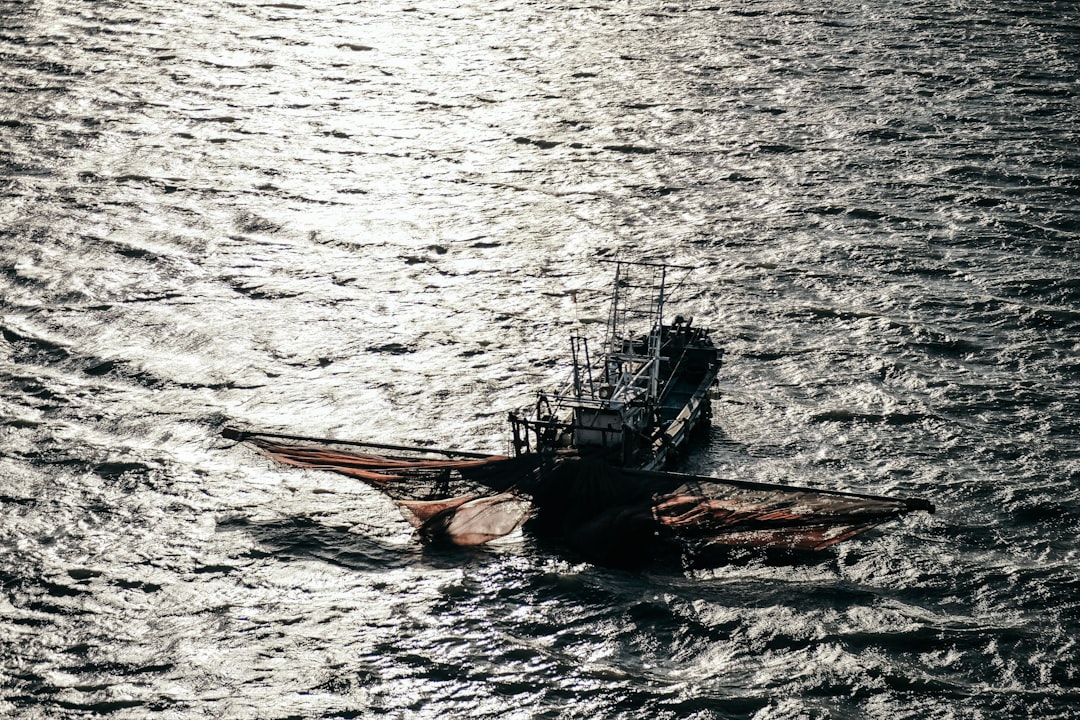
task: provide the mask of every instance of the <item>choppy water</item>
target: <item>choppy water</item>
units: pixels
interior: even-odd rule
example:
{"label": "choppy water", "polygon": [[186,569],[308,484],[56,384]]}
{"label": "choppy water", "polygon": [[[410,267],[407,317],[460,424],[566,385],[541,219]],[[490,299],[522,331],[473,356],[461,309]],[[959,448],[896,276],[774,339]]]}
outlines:
{"label": "choppy water", "polygon": [[[1079,707],[1080,352],[1080,10],[1074,2],[992,0],[624,2],[594,4],[418,1],[414,3],[0,0],[0,678],[0,716],[19,718],[473,717],[478,718],[1075,718]],[[598,312],[614,254],[697,265],[680,298],[729,350],[714,432],[686,469],[706,474],[930,497],[940,510],[849,542],[811,564],[777,564],[753,553],[710,571],[615,572],[576,562],[526,539],[468,554],[422,549],[379,494],[328,475],[280,469],[217,437],[224,422],[342,437],[503,450],[506,413],[560,373],[569,329]]]}

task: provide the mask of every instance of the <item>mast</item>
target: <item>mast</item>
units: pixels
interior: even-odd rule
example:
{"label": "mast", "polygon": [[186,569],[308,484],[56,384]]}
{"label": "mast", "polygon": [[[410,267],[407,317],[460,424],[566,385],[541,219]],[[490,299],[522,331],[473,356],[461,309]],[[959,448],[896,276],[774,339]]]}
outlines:
{"label": "mast", "polygon": [[659,372],[660,368],[663,321],[663,310],[665,299],[666,266],[662,266],[659,270],[659,290],[657,299],[655,316],[649,338],[651,362],[649,393],[650,398],[657,398],[659,394]]}
{"label": "mast", "polygon": [[666,277],[669,269],[692,270],[688,267],[637,261],[612,260],[616,265],[615,281],[608,317],[608,334],[605,344],[605,382],[614,388],[633,395],[635,388],[652,401],[659,396],[663,340],[664,308],[666,301]]}
{"label": "mast", "polygon": [[604,380],[609,385],[613,385],[618,382],[618,376],[613,377],[613,368],[611,360],[619,350],[616,346],[619,334],[618,330],[620,323],[619,317],[620,309],[620,288],[622,281],[623,261],[616,261],[616,267],[608,318],[607,337],[605,341],[605,357]]}

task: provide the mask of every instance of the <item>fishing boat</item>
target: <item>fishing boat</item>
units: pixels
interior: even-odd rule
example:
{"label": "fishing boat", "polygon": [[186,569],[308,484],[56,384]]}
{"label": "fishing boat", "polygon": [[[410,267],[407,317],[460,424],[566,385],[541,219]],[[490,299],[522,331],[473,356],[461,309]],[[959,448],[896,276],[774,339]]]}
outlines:
{"label": "fishing boat", "polygon": [[676,272],[689,273],[693,268],[644,262],[615,261],[615,274],[601,359],[594,366],[587,337],[576,335],[571,336],[571,378],[554,392],[540,390],[531,412],[509,414],[515,455],[533,452],[600,456],[621,467],[654,470],[667,468],[684,448],[692,433],[710,420],[710,392],[720,371],[723,351],[714,344],[709,329],[693,327],[693,319],[678,315],[668,324],[665,319],[670,274]]}
{"label": "fishing boat", "polygon": [[319,438],[293,434],[224,428],[223,436],[249,444],[280,464],[333,472],[363,481],[387,495],[423,540],[465,546],[485,544],[521,529],[560,543],[590,561],[610,566],[635,566],[674,552],[686,557],[714,547],[760,547],[794,551],[819,551],[913,511],[934,511],[926,500],[705,477],[671,472],[669,466],[686,449],[692,433],[710,422],[710,394],[721,366],[722,354],[709,333],[681,315],[665,322],[670,272],[690,270],[661,264],[616,262],[615,278],[602,352],[594,365],[587,339],[571,337],[571,378],[556,391],[540,391],[530,412],[510,413],[511,447],[507,455]]}

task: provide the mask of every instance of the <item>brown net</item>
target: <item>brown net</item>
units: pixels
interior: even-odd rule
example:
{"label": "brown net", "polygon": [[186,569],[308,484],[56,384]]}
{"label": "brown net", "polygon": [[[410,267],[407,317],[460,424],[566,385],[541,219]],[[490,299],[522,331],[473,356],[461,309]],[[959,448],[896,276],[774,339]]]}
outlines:
{"label": "brown net", "polygon": [[284,442],[273,436],[245,435],[239,438],[255,445],[265,455],[286,465],[333,472],[362,480],[390,496],[424,539],[443,539],[459,544],[478,544],[511,532],[529,517],[537,534],[565,538],[585,537],[592,546],[600,541],[614,543],[634,535],[696,546],[716,544],[818,551],[914,510],[934,511],[926,500],[896,498],[620,468],[603,461],[578,457],[536,454],[509,457],[389,446],[394,452],[371,452],[377,446],[347,447],[328,441],[317,444]]}
{"label": "brown net", "polygon": [[334,447],[284,443],[261,437],[245,438],[272,460],[292,466],[333,472],[362,480],[378,488],[395,500],[436,500],[469,495],[482,495],[509,490],[535,476],[538,458],[512,458],[496,456],[457,458],[449,457],[424,457],[419,450],[411,454],[381,454]]}

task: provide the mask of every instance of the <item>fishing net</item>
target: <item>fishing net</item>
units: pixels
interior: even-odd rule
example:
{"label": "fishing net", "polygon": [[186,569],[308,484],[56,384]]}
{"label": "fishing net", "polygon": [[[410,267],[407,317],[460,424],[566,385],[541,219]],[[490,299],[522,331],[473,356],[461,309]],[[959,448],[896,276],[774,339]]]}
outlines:
{"label": "fishing net", "polygon": [[319,446],[284,443],[261,437],[245,438],[268,457],[285,465],[333,472],[362,480],[383,492],[394,500],[407,501],[431,501],[470,495],[488,495],[494,492],[505,492],[534,476],[538,465],[537,458],[510,458],[502,456],[470,457],[423,457],[420,452],[387,454],[364,452],[325,445]]}
{"label": "fishing net", "polygon": [[755,546],[818,551],[914,510],[934,511],[927,501],[626,469],[598,459],[530,453],[515,457],[398,448],[396,452],[378,452],[337,446],[333,443],[295,444],[271,436],[243,435],[244,439],[275,461],[297,467],[334,472],[362,480],[388,495],[425,540],[446,540],[459,545],[477,545],[508,534],[528,520],[537,534],[584,545],[591,552],[606,544],[625,552],[635,537],[643,553],[662,540],[695,547],[711,545]]}

